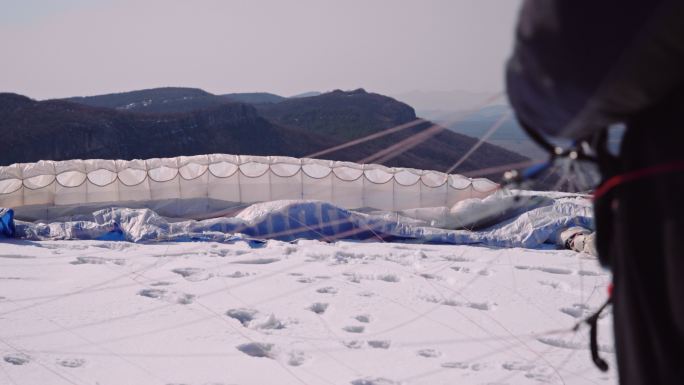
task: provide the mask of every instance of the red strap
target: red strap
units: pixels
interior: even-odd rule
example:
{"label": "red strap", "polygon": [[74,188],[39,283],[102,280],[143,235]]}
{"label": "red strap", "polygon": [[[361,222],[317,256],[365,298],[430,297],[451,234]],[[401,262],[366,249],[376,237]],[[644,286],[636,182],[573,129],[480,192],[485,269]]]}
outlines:
{"label": "red strap", "polygon": [[614,176],[602,183],[594,192],[594,200],[598,199],[619,185],[641,179],[650,176],[667,173],[680,171],[684,171],[684,161],[678,161],[670,163],[662,164],[636,170],[626,173]]}

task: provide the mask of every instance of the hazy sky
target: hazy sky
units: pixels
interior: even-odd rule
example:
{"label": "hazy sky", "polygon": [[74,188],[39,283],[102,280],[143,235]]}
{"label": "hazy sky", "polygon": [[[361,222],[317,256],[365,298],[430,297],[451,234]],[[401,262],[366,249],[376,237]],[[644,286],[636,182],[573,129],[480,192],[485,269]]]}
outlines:
{"label": "hazy sky", "polygon": [[395,94],[413,90],[463,90],[493,92],[503,89],[503,64],[511,49],[512,31],[520,0],[37,0],[0,0],[0,91],[21,93],[37,99],[106,93],[163,86],[196,86],[215,93],[267,91],[287,96],[313,90],[351,89],[361,87],[380,93]]}

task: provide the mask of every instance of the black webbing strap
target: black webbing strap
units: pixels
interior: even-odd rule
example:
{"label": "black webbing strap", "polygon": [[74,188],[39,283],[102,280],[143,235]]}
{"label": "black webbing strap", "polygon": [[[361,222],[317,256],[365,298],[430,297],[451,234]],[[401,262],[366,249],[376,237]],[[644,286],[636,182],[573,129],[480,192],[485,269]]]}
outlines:
{"label": "black webbing strap", "polygon": [[584,321],[590,326],[590,348],[592,360],[594,363],[601,371],[606,372],[609,367],[608,363],[599,355],[599,350],[597,337],[598,331],[597,324],[601,314],[606,307],[612,303],[612,295],[596,312]]}

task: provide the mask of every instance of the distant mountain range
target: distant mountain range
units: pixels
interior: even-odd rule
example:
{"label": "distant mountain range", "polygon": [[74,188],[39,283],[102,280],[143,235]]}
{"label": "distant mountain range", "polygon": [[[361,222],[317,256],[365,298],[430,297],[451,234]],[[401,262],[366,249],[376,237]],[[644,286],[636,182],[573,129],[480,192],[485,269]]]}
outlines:
{"label": "distant mountain range", "polygon": [[[418,116],[428,119],[441,124],[455,132],[474,137],[479,139],[503,114],[512,112],[510,106],[506,103],[505,96],[494,93],[489,93],[462,91],[415,91],[394,95],[397,99],[407,103],[415,108]],[[545,158],[547,154],[533,142],[518,124],[513,115],[486,141],[533,159]]]}
{"label": "distant mountain range", "polygon": [[[0,94],[0,130],[4,133],[0,164],[5,165],[17,162],[31,162],[43,159],[60,160],[78,158],[133,159],[223,152],[237,154],[303,156],[416,120],[416,114],[413,108],[392,98],[360,89],[346,92],[338,90],[324,94],[287,98],[265,93],[215,95],[199,89],[187,88],[160,88],[113,94],[57,100],[38,101],[16,94]],[[419,137],[428,129],[435,134],[411,147],[381,159],[385,165],[440,170],[446,170],[473,146],[477,139],[447,130],[435,131],[431,122],[424,122],[392,134],[321,156],[326,159],[357,161],[367,159],[401,141]],[[455,171],[462,172],[523,161],[525,157],[491,144],[485,144]]]}
{"label": "distant mountain range", "polygon": [[[177,87],[159,88],[83,97],[71,97],[64,100],[95,107],[101,107],[132,111],[157,113],[184,112],[215,107],[224,104],[232,102],[251,104],[262,104],[277,103],[287,100],[287,97],[265,92],[239,93],[234,93],[215,95],[200,89]],[[322,95],[320,92],[309,92],[292,96],[290,99]]]}
{"label": "distant mountain range", "polygon": [[211,108],[234,102],[249,104],[278,103],[288,98],[269,93],[235,93],[220,95],[215,95],[200,89],[192,88],[166,87],[102,95],[83,97],[74,97],[63,99],[64,100],[90,106],[139,112],[160,113],[171,113],[186,112]]}
{"label": "distant mountain range", "polygon": [[487,139],[488,142],[534,159],[544,159],[549,155],[530,138],[520,126],[517,121],[510,106],[503,104],[496,104],[483,107],[474,111],[423,111],[419,113],[421,117],[432,120],[443,125],[453,131],[459,133],[477,138],[481,137],[505,114],[510,114],[508,119]]}
{"label": "distant mountain range", "polygon": [[384,129],[405,123],[417,119],[414,109],[408,105],[378,94],[368,93],[362,89],[346,92],[339,90],[317,96],[303,97],[288,99],[276,104],[265,104],[255,105],[258,111],[269,120],[282,126],[303,128],[308,131],[330,137],[349,140],[374,133]]}
{"label": "distant mountain range", "polygon": [[446,112],[463,111],[470,110],[483,104],[482,103],[492,99],[498,95],[495,93],[491,93],[464,91],[459,90],[445,91],[417,90],[391,95],[395,98],[414,107],[420,116],[423,111]]}
{"label": "distant mountain range", "polygon": [[[149,108],[153,103],[141,108],[145,113],[136,112],[137,107],[123,111],[110,108],[94,107],[61,100],[35,101],[22,96],[10,94],[0,94],[0,130],[9,134],[3,137],[3,149],[0,153],[1,163],[31,162],[43,159],[60,160],[78,158],[129,159],[138,158],[165,157],[219,152],[264,155],[288,153],[295,156],[305,155],[308,149],[319,149],[336,143],[325,138],[274,125],[259,115],[253,106],[241,103],[227,103],[192,111],[188,106],[180,103],[176,113],[149,113]],[[126,100],[124,106],[138,102]],[[195,105],[196,101],[188,99],[189,104]],[[166,107],[175,103],[162,103]]]}

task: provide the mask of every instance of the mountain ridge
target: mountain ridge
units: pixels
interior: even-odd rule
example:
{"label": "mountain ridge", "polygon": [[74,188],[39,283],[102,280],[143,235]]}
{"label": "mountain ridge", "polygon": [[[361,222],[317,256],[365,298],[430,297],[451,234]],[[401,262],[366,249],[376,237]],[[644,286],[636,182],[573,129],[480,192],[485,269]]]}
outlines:
{"label": "mountain ridge", "polygon": [[[147,108],[162,99],[152,97],[152,102],[139,108],[120,108],[150,97],[151,90],[95,96],[90,99],[74,98],[57,100],[37,101],[15,94],[0,94],[0,130],[11,133],[4,139],[8,148],[0,156],[0,164],[36,161],[42,159],[61,160],[75,158],[133,159],[214,153],[293,156],[301,157],[416,120],[414,108],[392,98],[360,89],[349,91],[336,90],[322,95],[287,100],[277,103],[241,103],[221,98],[220,103],[213,98],[209,106],[202,103],[198,109],[195,98],[188,98],[187,91],[204,102],[213,95],[198,89],[165,88],[160,91],[177,102],[158,103],[165,107],[154,111]],[[447,170],[476,143],[476,139],[443,129],[415,145],[382,158],[384,165],[443,171]],[[421,122],[415,126],[345,149],[325,154],[324,158],[357,162],[368,159],[398,143],[408,143],[434,125],[430,122]],[[522,156],[486,143],[454,172],[462,172],[526,160]],[[93,106],[93,101],[99,101],[101,106]]]}

